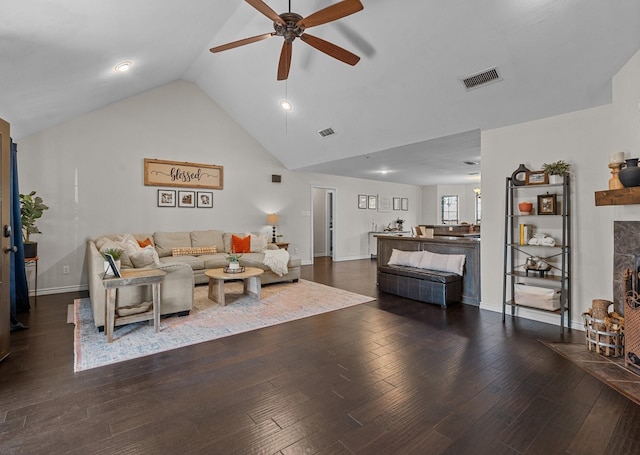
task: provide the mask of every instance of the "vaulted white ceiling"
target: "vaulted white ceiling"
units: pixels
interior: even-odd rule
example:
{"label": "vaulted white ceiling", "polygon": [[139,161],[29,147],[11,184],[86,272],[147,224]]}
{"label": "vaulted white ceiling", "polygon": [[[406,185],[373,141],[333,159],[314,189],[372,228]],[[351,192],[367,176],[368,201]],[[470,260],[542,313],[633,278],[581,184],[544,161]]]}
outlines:
{"label": "vaulted white ceiling", "polygon": [[[611,100],[611,77],[640,47],[640,2],[636,0],[446,0],[362,0],[364,10],[340,20],[312,28],[313,34],[349,50],[362,58],[353,68],[295,40],[289,81],[275,81],[282,38],[276,37],[213,55],[208,48],[274,30],[271,21],[242,0],[112,0],[105,2],[78,0],[25,0],[2,3],[0,26],[0,116],[11,122],[14,138],[20,138],[149,89],[180,79],[192,80],[288,168],[416,184],[459,183],[477,180],[478,167],[461,163],[480,160],[480,131],[604,104]],[[459,79],[496,66],[503,80],[467,91]],[[292,10],[305,16],[338,0],[291,0]],[[127,74],[116,74],[112,68],[122,60],[133,60],[133,67]],[[288,11],[288,0],[266,0],[277,13]],[[293,111],[285,114],[277,103],[286,96],[294,106]],[[331,127],[337,134],[322,138],[317,131]]]}

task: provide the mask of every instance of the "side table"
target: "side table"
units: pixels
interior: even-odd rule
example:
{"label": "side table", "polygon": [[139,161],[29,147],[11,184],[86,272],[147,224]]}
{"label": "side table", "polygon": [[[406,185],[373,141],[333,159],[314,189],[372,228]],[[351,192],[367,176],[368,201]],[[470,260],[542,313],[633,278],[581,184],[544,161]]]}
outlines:
{"label": "side table", "polygon": [[[105,332],[108,342],[113,341],[113,333],[115,324],[120,325],[148,320],[153,321],[153,325],[156,333],[159,332],[161,295],[160,296],[161,285],[166,274],[165,272],[157,269],[131,269],[127,270],[121,270],[121,278],[112,277],[103,279],[103,284],[106,290],[105,321]],[[144,286],[151,285],[153,297],[152,304],[152,309],[139,313],[123,316],[116,316],[116,297],[118,288],[130,286]]]}
{"label": "side table", "polygon": [[289,242],[277,242],[275,243],[278,248],[288,250]]}
{"label": "side table", "polygon": [[34,307],[37,307],[37,290],[38,266],[38,262],[39,258],[40,257],[36,256],[31,258],[26,258],[24,259],[25,265],[25,267],[30,266],[35,266],[34,288]]}

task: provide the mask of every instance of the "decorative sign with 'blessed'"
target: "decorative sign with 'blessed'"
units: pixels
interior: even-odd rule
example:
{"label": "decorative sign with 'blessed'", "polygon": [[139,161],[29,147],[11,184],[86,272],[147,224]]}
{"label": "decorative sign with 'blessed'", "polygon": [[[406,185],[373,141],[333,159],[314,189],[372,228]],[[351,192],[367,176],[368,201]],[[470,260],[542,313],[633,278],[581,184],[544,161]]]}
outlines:
{"label": "decorative sign with 'blessed'", "polygon": [[223,166],[205,164],[151,159],[144,158],[144,184],[147,186],[168,186],[198,188],[223,189]]}

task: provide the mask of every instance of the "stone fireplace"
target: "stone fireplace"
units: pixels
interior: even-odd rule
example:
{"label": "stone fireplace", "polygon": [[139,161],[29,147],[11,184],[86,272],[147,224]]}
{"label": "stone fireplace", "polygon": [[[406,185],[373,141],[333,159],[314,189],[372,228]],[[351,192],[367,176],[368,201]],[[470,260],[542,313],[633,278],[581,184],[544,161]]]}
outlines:
{"label": "stone fireplace", "polygon": [[[624,314],[624,302],[622,294],[623,276],[626,269],[630,269],[634,271],[634,277],[638,277],[638,272],[640,272],[640,221],[614,221],[614,256],[613,279],[613,294],[615,311],[620,314]],[[637,278],[635,278],[634,283],[635,289],[639,292],[637,284]]]}

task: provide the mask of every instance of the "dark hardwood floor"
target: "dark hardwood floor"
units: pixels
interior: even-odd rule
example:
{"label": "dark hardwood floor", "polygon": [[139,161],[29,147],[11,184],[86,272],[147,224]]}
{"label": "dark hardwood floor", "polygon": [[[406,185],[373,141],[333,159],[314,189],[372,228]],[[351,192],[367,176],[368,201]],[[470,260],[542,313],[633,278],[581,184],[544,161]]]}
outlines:
{"label": "dark hardwood floor", "polygon": [[[377,297],[375,302],[127,362],[73,374],[73,326],[66,323],[67,305],[80,294],[40,296],[37,308],[18,317],[31,329],[12,333],[12,354],[0,364],[0,454],[7,454],[369,454],[640,454],[640,407],[541,344],[538,340],[561,341],[559,327],[511,318],[504,325],[499,314],[464,305],[442,308],[384,294],[378,296],[375,284],[375,262],[368,260],[334,263],[319,259],[315,266],[303,266],[303,278]],[[582,340],[583,332],[573,331],[564,340]]]}

